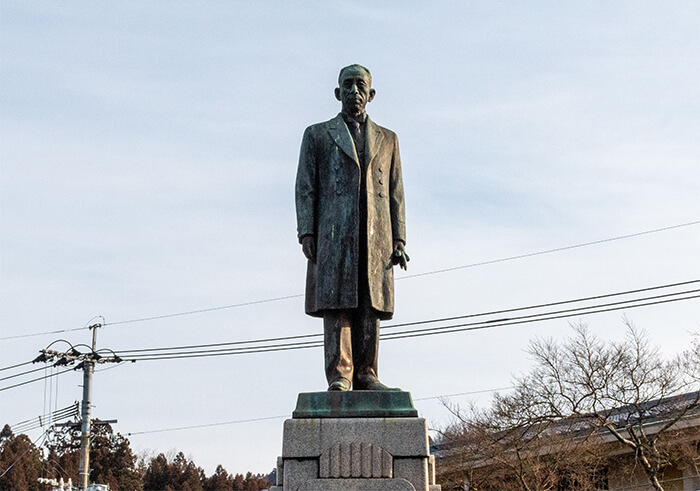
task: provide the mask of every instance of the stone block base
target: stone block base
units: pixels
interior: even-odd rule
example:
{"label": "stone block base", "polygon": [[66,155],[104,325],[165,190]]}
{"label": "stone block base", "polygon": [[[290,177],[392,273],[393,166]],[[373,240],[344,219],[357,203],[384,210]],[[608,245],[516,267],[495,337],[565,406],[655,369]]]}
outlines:
{"label": "stone block base", "polygon": [[282,456],[278,459],[277,484],[271,491],[440,491],[440,486],[435,484],[434,458],[430,455],[426,419],[415,417],[353,417],[339,418],[306,418],[286,420],[284,424],[283,447]]}

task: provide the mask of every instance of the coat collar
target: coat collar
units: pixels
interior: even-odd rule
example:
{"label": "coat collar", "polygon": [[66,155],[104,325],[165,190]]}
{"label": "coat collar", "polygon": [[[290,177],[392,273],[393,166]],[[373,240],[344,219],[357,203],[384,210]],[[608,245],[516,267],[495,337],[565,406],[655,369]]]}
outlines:
{"label": "coat collar", "polygon": [[[359,161],[351,135],[341,113],[330,121],[328,130],[337,145],[351,158],[359,165]],[[366,142],[368,151],[369,165],[377,153],[383,139],[383,135],[379,126],[377,125],[367,115],[366,124]]]}
{"label": "coat collar", "polygon": [[379,149],[383,140],[383,133],[378,125],[377,125],[367,116],[367,122],[366,131],[367,147],[369,152],[368,157],[368,166],[371,164]]}
{"label": "coat collar", "polygon": [[355,150],[354,144],[348,128],[344,121],[341,112],[334,119],[330,120],[330,124],[328,130],[335,143],[352,159],[359,164],[359,160]]}

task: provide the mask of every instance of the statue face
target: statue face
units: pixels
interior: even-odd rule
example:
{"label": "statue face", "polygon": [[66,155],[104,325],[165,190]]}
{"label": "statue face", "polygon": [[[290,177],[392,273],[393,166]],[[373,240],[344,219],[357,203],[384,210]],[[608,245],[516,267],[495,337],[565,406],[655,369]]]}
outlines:
{"label": "statue face", "polygon": [[349,114],[359,114],[365,111],[366,104],[374,98],[375,90],[371,88],[371,79],[365,71],[360,69],[352,68],[344,72],[340,81],[340,87],[335,89],[335,97],[342,103],[343,111]]}

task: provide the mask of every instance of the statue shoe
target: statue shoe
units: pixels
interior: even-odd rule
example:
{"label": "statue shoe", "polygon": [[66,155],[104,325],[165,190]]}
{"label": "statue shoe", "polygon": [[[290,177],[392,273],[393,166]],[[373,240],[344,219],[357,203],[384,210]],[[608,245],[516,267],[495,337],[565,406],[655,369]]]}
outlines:
{"label": "statue shoe", "polygon": [[330,384],[327,390],[330,391],[349,391],[351,387],[351,383],[347,379],[339,378]]}
{"label": "statue shoe", "polygon": [[380,382],[377,378],[373,377],[365,377],[356,380],[354,386],[354,390],[384,391],[401,391],[401,388],[392,388],[385,385]]}

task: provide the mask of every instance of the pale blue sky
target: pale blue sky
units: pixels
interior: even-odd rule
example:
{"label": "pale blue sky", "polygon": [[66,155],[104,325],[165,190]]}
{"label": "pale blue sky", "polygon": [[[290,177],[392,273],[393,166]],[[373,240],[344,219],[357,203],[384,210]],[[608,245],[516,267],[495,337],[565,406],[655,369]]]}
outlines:
{"label": "pale blue sky", "polygon": [[[295,237],[293,185],[301,136],[306,125],[333,117],[340,108],[333,94],[339,68],[355,62],[372,69],[377,96],[367,109],[375,121],[398,132],[404,170],[411,274],[559,247],[700,220],[700,4],[694,1],[629,2],[365,2],[20,2],[2,0],[0,12],[0,337],[80,327],[96,314],[111,322],[295,294],[303,291],[305,264]],[[397,282],[396,323],[528,305],[699,278],[700,225],[603,245]],[[256,355],[130,364],[95,375],[94,416],[120,419],[115,429],[123,433],[292,413],[297,392],[323,389],[322,354],[318,349]],[[380,369],[384,382],[410,390],[415,398],[507,386],[511,375],[529,368],[524,346],[535,336],[561,337],[569,333],[566,320],[517,327],[386,342],[381,347]],[[98,332],[98,345],[116,350],[237,340],[320,332],[320,321],[304,316],[302,300],[296,299],[194,316],[106,327]],[[281,448],[282,419],[208,429],[137,435],[131,439],[136,450],[183,450],[210,473],[219,462],[232,472],[269,472]],[[669,355],[683,349],[700,326],[700,305],[694,300],[625,312]],[[44,409],[42,382],[0,393],[0,424],[37,417]],[[59,335],[0,340],[0,367],[27,361]],[[622,312],[586,317],[593,330],[612,340],[624,335]],[[60,377],[58,406],[66,406],[80,397],[80,374]],[[438,401],[417,401],[420,413],[436,427],[448,419]],[[61,334],[75,344],[90,341],[85,331]]]}

